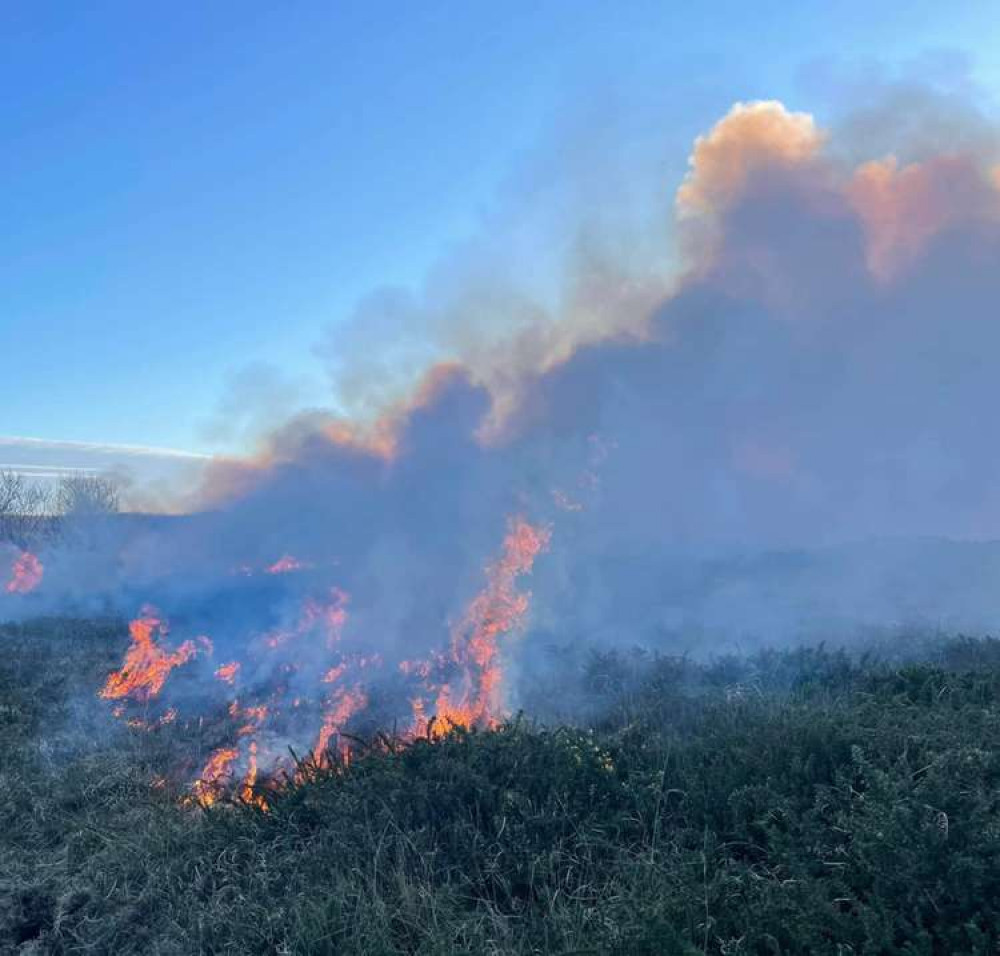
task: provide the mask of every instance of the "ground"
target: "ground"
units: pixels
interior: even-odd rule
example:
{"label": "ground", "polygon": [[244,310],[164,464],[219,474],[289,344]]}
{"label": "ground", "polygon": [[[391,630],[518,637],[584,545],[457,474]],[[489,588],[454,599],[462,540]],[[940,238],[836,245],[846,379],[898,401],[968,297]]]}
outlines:
{"label": "ground", "polygon": [[384,736],[362,747],[349,765],[301,766],[296,780],[267,795],[268,809],[236,801],[202,808],[185,803],[178,769],[204,730],[181,722],[151,732],[119,726],[94,694],[128,639],[121,622],[48,620],[0,627],[0,952],[146,954],[696,954],[995,953],[1000,939],[1000,643],[989,640],[909,640],[905,657],[882,646],[866,658],[827,650],[773,652],[703,664],[646,654],[573,655],[559,699],[575,701],[580,726],[547,726],[543,702],[493,732],[463,732],[401,746]]}

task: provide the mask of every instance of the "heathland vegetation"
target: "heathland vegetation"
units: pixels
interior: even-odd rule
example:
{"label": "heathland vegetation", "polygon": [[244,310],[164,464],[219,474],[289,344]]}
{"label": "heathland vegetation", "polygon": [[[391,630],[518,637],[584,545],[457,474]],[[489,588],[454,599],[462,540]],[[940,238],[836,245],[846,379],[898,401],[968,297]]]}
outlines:
{"label": "heathland vegetation", "polygon": [[[1000,934],[1000,641],[911,637],[865,655],[823,649],[787,650],[702,663],[646,654],[592,654],[565,668],[564,684],[525,702],[533,711],[492,731],[450,733],[404,745],[385,736],[356,741],[351,761],[301,762],[295,775],[265,791],[267,808],[239,796],[204,809],[184,800],[184,754],[202,753],[208,729],[196,720],[143,729],[118,725],[94,700],[94,690],[117,664],[127,637],[119,622],[47,620],[0,627],[0,951],[39,954],[488,954],[941,954],[997,952]],[[580,725],[546,725],[544,700],[573,701]]]}

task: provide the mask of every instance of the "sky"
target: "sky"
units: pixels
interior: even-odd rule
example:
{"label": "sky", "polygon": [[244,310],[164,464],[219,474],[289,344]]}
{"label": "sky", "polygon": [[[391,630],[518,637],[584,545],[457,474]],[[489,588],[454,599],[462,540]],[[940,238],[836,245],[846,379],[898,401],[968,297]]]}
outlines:
{"label": "sky", "polygon": [[372,3],[59,4],[15,1],[0,6],[0,437],[0,463],[47,469],[104,466],[124,444],[129,460],[176,461],[178,451],[198,456],[231,449],[240,436],[219,426],[247,377],[280,378],[289,402],[320,405],[332,401],[325,371],[342,329],[368,295],[385,285],[414,289],[447,251],[486,228],[515,190],[525,202],[523,169],[545,170],[538,157],[570,150],[587,128],[602,149],[601,125],[625,132],[657,161],[664,197],[673,194],[693,142],[737,101],[771,97],[821,115],[846,96],[863,99],[866,79],[894,73],[1000,90],[994,53],[995,7],[985,3],[673,3],[636,2]]}

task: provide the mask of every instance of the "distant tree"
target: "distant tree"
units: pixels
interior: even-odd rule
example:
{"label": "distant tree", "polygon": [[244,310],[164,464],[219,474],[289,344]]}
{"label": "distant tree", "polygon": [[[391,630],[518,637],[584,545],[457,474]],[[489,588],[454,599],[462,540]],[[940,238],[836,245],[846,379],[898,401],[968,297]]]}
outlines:
{"label": "distant tree", "polygon": [[51,529],[52,523],[51,517],[53,498],[51,489],[41,483],[30,481],[24,474],[4,469],[0,474],[0,541],[7,541],[23,548],[31,547],[42,536]]}
{"label": "distant tree", "polygon": [[113,479],[105,476],[84,474],[75,474],[62,477],[56,491],[56,513],[65,518],[84,518],[99,517],[118,513],[121,505],[119,486]]}

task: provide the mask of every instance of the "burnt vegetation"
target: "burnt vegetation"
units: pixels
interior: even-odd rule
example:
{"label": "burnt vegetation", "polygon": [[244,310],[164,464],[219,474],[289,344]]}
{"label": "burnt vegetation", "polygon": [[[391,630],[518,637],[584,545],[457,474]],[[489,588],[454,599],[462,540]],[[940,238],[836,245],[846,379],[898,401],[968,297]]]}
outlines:
{"label": "burnt vegetation", "polygon": [[[537,718],[518,717],[492,732],[455,731],[405,744],[383,734],[355,741],[351,760],[302,761],[286,779],[261,785],[266,810],[244,793],[201,808],[184,799],[188,782],[165,768],[196,765],[214,730],[207,721],[182,721],[149,729],[123,726],[94,704],[94,690],[118,662],[126,636],[117,621],[48,620],[0,627],[0,951],[13,953],[660,954],[992,953],[1000,941],[1000,641],[911,638],[905,660],[883,648],[865,655],[822,649],[771,652],[704,663],[647,654],[567,655],[565,686],[525,699]],[[571,703],[581,718],[577,727],[546,721],[545,699]]]}

